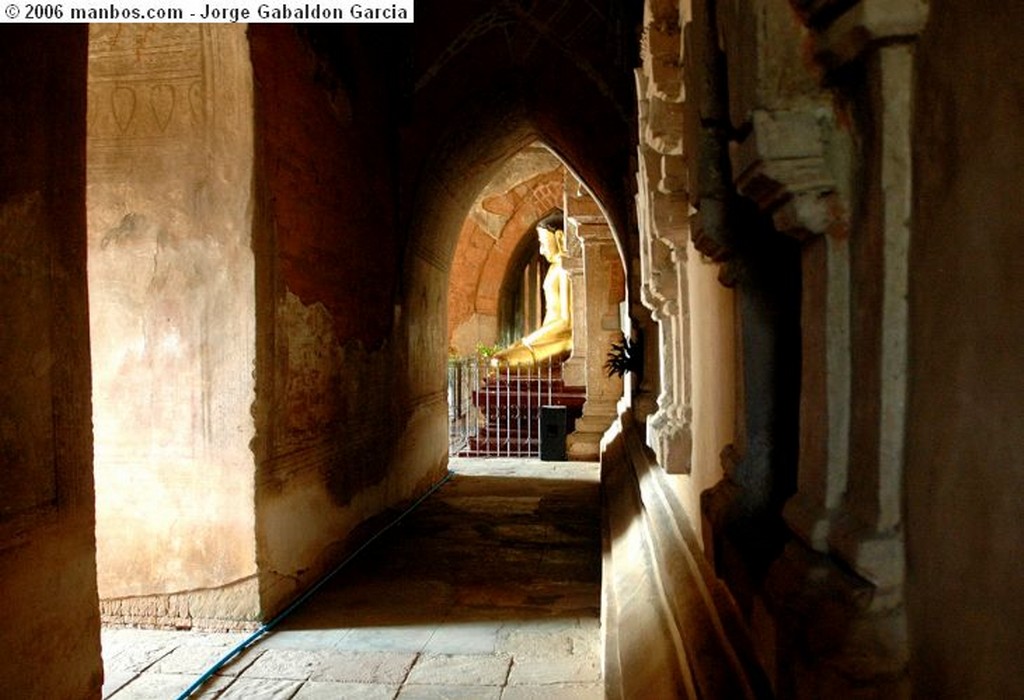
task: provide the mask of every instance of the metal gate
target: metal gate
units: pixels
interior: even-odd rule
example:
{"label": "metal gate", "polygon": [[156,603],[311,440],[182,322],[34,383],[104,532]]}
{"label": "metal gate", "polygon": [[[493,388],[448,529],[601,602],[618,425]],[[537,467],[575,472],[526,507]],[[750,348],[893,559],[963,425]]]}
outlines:
{"label": "metal gate", "polygon": [[449,359],[448,372],[449,451],[452,456],[509,457],[540,457],[541,407],[557,401],[560,387],[560,365],[547,361],[531,367],[492,366],[488,357]]}

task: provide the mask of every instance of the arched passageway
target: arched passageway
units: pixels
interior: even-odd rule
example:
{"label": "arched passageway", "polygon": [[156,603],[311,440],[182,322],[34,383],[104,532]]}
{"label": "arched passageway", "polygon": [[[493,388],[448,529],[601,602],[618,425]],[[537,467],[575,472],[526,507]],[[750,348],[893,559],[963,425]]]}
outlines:
{"label": "arched passageway", "polygon": [[[410,150],[411,169],[374,158],[391,125],[375,118],[395,97],[373,81],[394,65],[357,33],[260,28],[192,28],[93,33],[90,93],[90,263],[96,308],[93,317],[99,449],[96,468],[102,611],[109,622],[186,627],[253,627],[318,579],[361,536],[356,527],[389,505],[402,504],[440,475],[447,458],[436,422],[443,406],[438,360],[444,358],[442,295],[446,276],[436,274],[439,258],[419,255],[431,245],[400,227],[404,216],[414,232],[422,223],[419,202],[431,210],[447,200],[429,201],[430,187],[420,185],[408,211],[393,209],[383,195],[389,176],[441,165],[471,143],[447,152]],[[496,142],[482,125],[474,126],[474,141],[488,143],[483,159],[537,137],[538,129],[524,115]],[[134,455],[132,477],[154,501],[129,498],[124,454]],[[502,97],[496,89],[494,108],[521,110],[527,95]],[[480,177],[447,185],[445,195],[465,198]],[[451,252],[458,228],[444,229],[447,238],[436,239]],[[378,59],[353,70],[351,54]],[[132,265],[141,257],[157,261],[152,269]],[[468,173],[495,170],[467,162]],[[236,382],[228,390],[207,379]]]}
{"label": "arched passageway", "polygon": [[[553,459],[597,460],[599,439],[615,417],[615,405],[622,393],[622,379],[606,371],[605,361],[614,344],[623,338],[624,267],[610,227],[601,207],[588,190],[549,149],[538,142],[511,156],[477,197],[462,224],[449,275],[448,300],[448,386],[451,454],[480,456],[541,456],[543,405],[553,405],[565,408],[565,428],[547,450]],[[511,368],[502,360],[505,350],[540,328],[557,304],[571,333],[571,340],[557,342],[558,352],[537,354]],[[556,233],[562,297],[548,299],[547,281],[554,263],[542,256],[538,236],[542,228]]]}
{"label": "arched passageway", "polygon": [[543,144],[532,144],[510,158],[491,182],[478,194],[466,215],[460,231],[452,262],[447,298],[448,314],[448,332],[450,351],[457,356],[467,356],[476,352],[477,346],[490,347],[509,344],[539,324],[539,290],[535,279],[531,290],[526,291],[517,308],[511,306],[510,276],[520,276],[527,264],[537,265],[539,257],[534,228],[541,218],[563,206],[564,166]]}
{"label": "arched passageway", "polygon": [[[523,45],[501,60],[527,58],[537,81],[523,92],[509,91],[510,83],[478,77],[486,95],[474,110],[457,110],[466,100],[450,91],[466,82],[452,70],[474,64],[475,47],[449,65],[425,67],[418,86],[379,80],[403,64],[372,42],[372,31],[215,26],[92,28],[87,93],[87,186],[98,553],[102,607],[108,621],[184,626],[250,625],[277,609],[321,574],[355,525],[389,504],[400,503],[440,477],[444,470],[443,391],[445,271],[458,233],[450,200],[473,196],[505,155],[550,131],[552,144],[568,153],[594,153],[581,161],[609,194],[607,154],[622,158],[626,143],[604,140],[590,149],[570,130],[558,133],[559,105],[542,101],[552,61],[576,72],[581,66]],[[399,162],[378,157],[402,116],[401,99],[419,104],[418,134],[446,124],[436,142],[410,140]],[[599,96],[590,121],[622,118],[628,98],[612,104]],[[386,191],[408,184],[415,196],[395,200]],[[437,192],[437,171],[458,176]],[[463,112],[460,123],[447,119],[451,110]]]}

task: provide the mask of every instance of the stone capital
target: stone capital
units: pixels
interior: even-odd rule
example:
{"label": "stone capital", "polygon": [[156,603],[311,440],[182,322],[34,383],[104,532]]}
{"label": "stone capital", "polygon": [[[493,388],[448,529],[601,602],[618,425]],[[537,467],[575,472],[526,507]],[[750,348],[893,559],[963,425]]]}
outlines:
{"label": "stone capital", "polygon": [[678,313],[679,309],[677,301],[673,298],[661,293],[660,289],[652,286],[650,292],[650,307],[652,319],[659,324],[671,322],[672,318]]}
{"label": "stone capital", "polygon": [[602,223],[582,223],[577,221],[575,228],[575,233],[585,250],[592,250],[602,245],[614,245],[614,239],[611,232],[611,228],[602,219]]}
{"label": "stone capital", "polygon": [[839,67],[855,59],[865,51],[882,44],[890,44],[901,41],[914,41],[923,29],[928,18],[929,6],[927,0],[861,0],[816,32],[814,52],[818,61],[828,69]]}
{"label": "stone capital", "polygon": [[597,202],[577,179],[571,173],[566,173],[564,185],[564,205],[565,217],[580,226],[588,224],[601,224],[607,227],[606,219]]}
{"label": "stone capital", "polygon": [[756,110],[751,114],[751,132],[743,142],[733,145],[731,156],[738,191],[756,203],[761,211],[771,214],[778,230],[800,238],[825,233],[844,222],[844,209],[836,192],[836,185],[826,159],[826,132],[830,127],[828,109]]}

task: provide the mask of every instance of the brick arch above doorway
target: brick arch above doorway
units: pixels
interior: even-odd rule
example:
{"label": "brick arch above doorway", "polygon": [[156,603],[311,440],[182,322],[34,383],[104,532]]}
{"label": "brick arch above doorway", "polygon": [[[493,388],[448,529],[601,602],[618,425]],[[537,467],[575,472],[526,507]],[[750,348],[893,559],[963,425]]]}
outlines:
{"label": "brick arch above doorway", "polygon": [[[462,226],[452,264],[448,294],[448,346],[460,354],[470,354],[479,342],[490,346],[496,341],[498,306],[501,288],[511,256],[524,238],[534,235],[534,225],[543,215],[562,205],[564,168],[560,165],[514,184],[505,191],[478,198]],[[500,226],[482,225],[480,211],[501,217]]]}

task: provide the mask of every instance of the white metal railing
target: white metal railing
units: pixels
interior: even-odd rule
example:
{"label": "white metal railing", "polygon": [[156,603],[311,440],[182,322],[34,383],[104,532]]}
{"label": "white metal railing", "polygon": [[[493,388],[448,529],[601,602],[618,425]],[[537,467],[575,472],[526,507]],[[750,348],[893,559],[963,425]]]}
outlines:
{"label": "white metal railing", "polygon": [[560,379],[560,365],[547,361],[531,367],[492,366],[489,358],[483,357],[449,359],[448,376],[449,452],[452,456],[507,457],[538,457],[540,453],[540,426],[541,406],[552,404],[555,392],[554,386]]}

